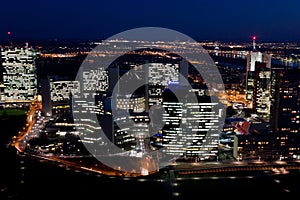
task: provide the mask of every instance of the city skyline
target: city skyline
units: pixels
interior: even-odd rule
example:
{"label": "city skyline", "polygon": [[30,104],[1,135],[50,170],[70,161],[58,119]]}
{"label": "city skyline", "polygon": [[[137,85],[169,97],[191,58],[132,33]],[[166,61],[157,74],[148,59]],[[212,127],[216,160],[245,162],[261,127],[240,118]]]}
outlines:
{"label": "city skyline", "polygon": [[[205,67],[208,63],[199,60],[195,57],[191,60],[192,53],[201,54],[201,45],[196,42],[178,42],[175,49],[173,49],[173,42],[159,42],[153,43],[148,41],[108,40],[102,43],[108,49],[95,48],[81,65],[83,66],[89,66],[88,71],[83,71],[79,70],[78,72],[80,75],[78,80],[73,82],[72,80],[65,77],[53,76],[44,72],[48,78],[44,84],[39,86],[42,91],[43,107],[42,113],[47,117],[63,114],[62,117],[65,118],[65,112],[71,112],[87,113],[86,119],[80,115],[80,120],[83,120],[80,124],[84,121],[84,125],[88,121],[88,117],[91,117],[91,113],[95,112],[101,115],[105,116],[105,123],[111,124],[111,117],[114,110],[112,102],[110,99],[116,98],[109,93],[113,92],[111,86],[112,86],[119,82],[117,77],[139,77],[138,80],[145,76],[143,75],[149,67],[149,77],[144,81],[149,80],[149,93],[142,96],[131,97],[135,100],[136,104],[127,104],[125,96],[133,92],[129,89],[131,78],[124,82],[117,87],[119,92],[121,86],[126,86],[126,91],[124,94],[116,95],[122,97],[117,102],[117,109],[129,110],[129,106],[134,106],[133,113],[138,114],[131,119],[138,120],[143,118],[148,119],[145,115],[145,111],[154,104],[157,106],[161,105],[162,96],[161,84],[168,88],[173,88],[174,84],[180,83],[178,86],[182,84],[180,80],[176,75],[176,69],[186,77],[192,85],[197,85],[201,86],[203,76],[207,69],[209,73],[204,76],[209,79],[204,79],[207,86],[217,86],[210,89],[209,92],[211,95],[216,92],[219,100],[223,104],[229,106],[240,104],[240,107],[235,109],[241,109],[242,113],[247,111],[242,109],[252,109],[251,115],[254,114],[262,119],[259,126],[266,126],[262,129],[257,131],[256,122],[253,123],[254,118],[240,115],[240,116],[244,121],[238,121],[238,113],[234,116],[227,116],[227,119],[232,121],[231,125],[227,124],[231,128],[232,134],[251,135],[256,134],[255,131],[267,133],[271,136],[269,131],[280,132],[281,130],[287,130],[285,123],[279,131],[276,121],[271,121],[271,118],[277,119],[278,114],[272,108],[275,104],[271,104],[268,102],[276,102],[280,100],[280,102],[285,102],[287,97],[285,94],[282,98],[280,96],[276,96],[275,93],[279,91],[281,93],[286,92],[284,88],[278,87],[283,84],[279,75],[274,74],[275,79],[272,79],[268,69],[272,68],[272,72],[277,69],[276,65],[272,66],[271,56],[267,56],[267,54],[261,54],[256,47],[256,38],[253,38],[252,50],[244,51],[242,48],[240,51],[232,50],[234,51],[229,50],[233,54],[229,62],[235,63],[235,59],[239,57],[244,60],[244,72],[241,71],[239,78],[234,78],[230,81],[220,88],[220,84],[224,84],[222,81],[217,83],[211,83],[207,82],[212,75],[214,63]],[[10,66],[18,66],[22,68],[27,66],[26,62],[21,65],[16,64],[23,60],[22,53],[16,50],[2,49],[3,60],[4,74],[10,70]],[[156,48],[152,50],[134,51],[130,52],[127,59],[123,58],[115,61],[117,62],[111,65],[118,68],[109,68],[107,72],[101,66],[99,69],[98,62],[104,58],[113,58],[113,57],[123,53],[134,47],[148,47],[153,44]],[[222,70],[222,79],[232,79],[231,75],[225,73],[228,69],[229,63],[222,64],[217,61],[221,58],[228,57],[228,50],[223,51],[215,45],[213,49],[208,50],[211,56],[215,56],[213,61],[218,64],[218,70]],[[124,149],[130,149],[133,147],[131,142],[135,140],[128,140],[127,136],[128,132],[128,127],[121,127],[121,129],[115,129],[115,137],[110,132],[108,137],[114,141],[114,137],[118,138],[115,142],[121,142]],[[168,58],[172,62],[179,61],[176,55],[176,51],[186,56],[189,55],[190,61],[194,65],[201,65],[201,75],[199,78],[195,69],[188,67],[187,63],[181,61],[179,65],[167,64]],[[46,69],[43,63],[55,59],[56,64],[63,62],[60,58],[67,56],[68,60],[70,59],[76,61],[76,55],[75,57],[67,52],[65,52],[56,57],[51,57],[51,54],[41,54],[41,56],[44,61],[36,63],[38,68],[42,67]],[[177,105],[178,109],[173,109],[174,103],[171,100],[171,104],[162,104],[165,110],[169,112],[170,118],[176,117],[182,114],[187,107],[187,110],[189,106],[185,107],[180,104]],[[94,105],[95,98],[85,99],[87,95],[94,95],[94,93],[89,94],[85,91],[81,91],[81,94],[84,94],[84,98],[78,96],[80,93],[78,88],[86,88],[87,91],[93,91],[97,88],[97,94],[99,91],[99,97],[96,98],[98,103]],[[294,111],[294,108],[288,108],[278,107],[286,110],[290,110],[293,112],[287,113],[287,117],[291,117],[291,123],[299,123],[297,111]],[[148,62],[152,55],[157,55],[152,58],[158,63],[149,65],[143,71],[139,62]],[[9,93],[5,93],[9,88],[10,82],[4,84],[3,101]],[[81,142],[93,143],[93,139],[88,136],[83,138]],[[219,133],[222,138],[222,134],[228,134],[227,126],[225,129],[220,127]],[[171,50],[175,55],[170,54],[170,55],[164,53],[161,48],[166,48]],[[291,87],[286,91],[295,90],[295,98],[297,91],[297,82],[294,82],[295,86]],[[299,69],[299,65],[295,67],[281,65],[279,69],[284,68]],[[22,88],[22,84],[17,84],[14,88],[14,93],[18,92],[17,88]],[[203,88],[198,91],[194,88],[191,92],[197,91],[202,96],[207,92],[202,92]],[[102,128],[112,132],[113,128],[106,125]],[[133,74],[125,76],[127,70],[132,68]],[[20,75],[19,71],[12,70],[12,75]],[[94,127],[93,124],[98,119],[93,119],[89,127]],[[191,104],[191,108],[197,107],[202,105],[195,104]],[[94,55],[101,55],[100,60],[95,59]],[[277,156],[271,153],[270,157],[277,159]],[[229,137],[231,146],[234,138]],[[132,86],[137,87],[137,79]],[[74,110],[71,105],[78,106],[80,106]],[[285,159],[289,157],[287,154],[281,157]],[[235,159],[241,159],[236,155],[238,154],[234,154]],[[268,124],[272,125],[271,130],[266,125]],[[128,141],[130,143],[126,144],[122,141],[124,137],[124,141]],[[276,75],[278,80],[271,84],[272,80],[276,80]],[[46,85],[49,91],[43,90]],[[43,98],[46,93],[49,99]],[[70,120],[69,114],[65,120]],[[240,70],[237,68],[233,67],[232,70]],[[298,132],[297,124],[296,129],[292,131]],[[273,54],[275,59],[279,55]],[[97,67],[94,69],[89,69],[92,66]],[[206,123],[212,127],[213,123]],[[256,158],[252,152],[252,159]],[[211,78],[216,81],[218,77]],[[80,86],[79,82],[83,82],[84,84]],[[103,67],[108,63],[104,64],[100,62]],[[155,90],[155,96],[151,95]],[[68,104],[74,100],[74,104]],[[196,114],[198,112],[192,111],[190,112]],[[168,137],[168,129],[165,136]],[[234,153],[238,149],[232,149]],[[118,134],[125,135],[125,136],[117,136]],[[59,124],[64,125],[59,122],[53,124]],[[82,134],[74,132],[75,135]],[[166,63],[164,64],[158,64],[159,62]],[[206,127],[199,127],[199,130]],[[149,101],[145,100],[149,96]],[[59,130],[56,134],[61,134]],[[238,144],[243,146],[243,142]],[[297,151],[293,155],[297,156]],[[119,72],[115,74],[114,70]],[[157,47],[160,51],[155,50]],[[157,85],[154,87],[150,84]],[[190,115],[187,119],[192,118]],[[219,44],[221,48],[223,44]],[[78,61],[79,65],[82,61]],[[23,76],[29,72],[25,72]],[[123,116],[119,118],[123,120]],[[165,120],[169,120],[167,116]],[[206,124],[202,119],[202,123]],[[48,134],[46,130],[44,134]],[[218,140],[222,142],[226,140]],[[240,96],[238,101],[237,96]],[[296,103],[299,100],[295,99]],[[29,48],[27,45],[25,49]],[[53,56],[57,55],[55,52]],[[58,149],[62,147],[57,146]],[[165,68],[170,70],[166,71]],[[208,45],[212,45],[209,42]],[[67,66],[67,63],[63,64]],[[95,63],[92,65],[89,63]],[[279,70],[278,73],[282,73]],[[50,105],[45,107],[44,105]],[[101,127],[95,127],[97,129]],[[266,143],[260,143],[264,145]],[[61,47],[56,48],[61,49]],[[235,97],[233,98],[233,93]],[[49,129],[49,127],[44,128]]]}
{"label": "city skyline", "polygon": [[207,1],[187,1],[183,3],[179,1],[159,1],[155,0],[147,3],[135,2],[122,2],[106,1],[102,2],[92,1],[87,2],[73,1],[63,1],[39,2],[34,0],[25,2],[21,1],[14,2],[6,1],[2,3],[3,9],[0,15],[3,20],[0,29],[0,40],[5,41],[9,31],[12,39],[34,40],[38,39],[51,40],[57,40],[88,39],[92,40],[101,39],[105,39],[114,34],[131,29],[141,27],[160,27],[173,29],[182,32],[199,41],[207,40],[230,41],[248,41],[252,35],[257,35],[258,40],[268,42],[278,41],[283,42],[294,41],[299,42],[300,28],[300,20],[297,15],[300,5],[299,1],[293,0],[286,2],[263,2],[256,0],[245,2],[236,0],[228,2],[218,0],[213,2]]}
{"label": "city skyline", "polygon": [[269,198],[273,196],[294,199],[299,196],[300,172],[300,19],[299,15],[300,1],[295,0],[270,2],[257,0],[247,1],[232,0],[144,1],[108,1],[90,0],[57,1],[18,0],[2,2],[0,34],[0,161],[0,199],[22,200],[47,198],[52,199],[68,199],[104,197],[132,199],[150,198],[155,199],[182,200],[212,196],[209,198]]}
{"label": "city skyline", "polygon": [[[297,44],[265,43],[256,42],[255,37],[246,44],[180,41],[117,40],[113,39],[100,42],[77,43],[39,47],[39,58],[35,60],[28,42],[22,48],[11,42],[10,47],[1,47],[3,85],[0,85],[1,103],[0,112],[1,134],[11,138],[1,140],[4,153],[1,157],[7,165],[1,169],[0,196],[19,198],[40,198],[39,193],[53,187],[52,182],[56,185],[55,191],[68,198],[96,194],[93,185],[105,184],[101,188],[111,188],[107,182],[111,182],[123,197],[138,197],[131,190],[137,189],[142,195],[146,192],[154,196],[166,196],[166,199],[188,199],[199,194],[200,188],[206,195],[212,190],[230,192],[233,186],[223,187],[226,180],[226,185],[237,184],[234,188],[248,193],[248,183],[254,184],[253,190],[263,195],[270,195],[269,189],[285,196],[298,193],[297,186],[300,179],[296,179],[300,169],[299,126],[300,113],[299,108],[299,56]],[[23,101],[25,84],[28,80],[38,92],[31,101]],[[18,132],[14,130],[12,124],[23,121]],[[16,121],[13,114],[18,112],[23,112]],[[37,70],[26,70],[35,66]],[[100,45],[90,52],[91,47]],[[214,71],[221,76],[214,76]],[[260,187],[265,184],[268,188]],[[73,76],[77,73],[75,81]],[[290,180],[295,180],[292,185]],[[19,77],[14,79],[8,77]]]}

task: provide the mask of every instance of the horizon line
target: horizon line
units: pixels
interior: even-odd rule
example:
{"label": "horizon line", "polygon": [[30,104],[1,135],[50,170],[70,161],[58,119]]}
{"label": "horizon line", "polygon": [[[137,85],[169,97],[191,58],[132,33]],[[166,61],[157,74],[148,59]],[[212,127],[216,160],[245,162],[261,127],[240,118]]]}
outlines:
{"label": "horizon line", "polygon": [[[4,44],[10,42],[15,43],[13,42],[19,43],[23,43],[32,42],[34,43],[43,42],[63,42],[97,42],[102,41],[108,39],[94,38],[60,38],[56,37],[50,38],[29,38],[23,37],[25,38],[14,38],[0,39],[0,46],[4,46]],[[221,39],[200,39],[194,41],[199,42],[212,42],[231,43],[252,43],[252,40],[250,39],[246,41],[247,40],[241,40],[233,39],[235,40]],[[300,45],[300,40],[255,40],[259,43],[299,43]]]}

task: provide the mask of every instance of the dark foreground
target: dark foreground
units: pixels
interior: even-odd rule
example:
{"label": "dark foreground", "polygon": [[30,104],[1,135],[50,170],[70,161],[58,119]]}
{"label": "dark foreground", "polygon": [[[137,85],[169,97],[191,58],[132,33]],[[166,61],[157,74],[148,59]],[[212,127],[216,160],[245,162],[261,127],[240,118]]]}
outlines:
{"label": "dark foreground", "polygon": [[0,200],[11,199],[21,200],[34,199],[99,199],[109,197],[113,199],[117,198],[128,199],[180,199],[184,200],[189,199],[200,199],[204,196],[214,198],[236,199],[247,198],[265,198],[280,197],[291,200],[296,198],[300,193],[299,187],[300,183],[300,175],[299,171],[291,171],[286,174],[275,174],[270,172],[264,171],[231,172],[212,174],[190,175],[179,175],[176,171],[162,170],[159,174],[141,177],[109,177],[72,169],[65,166],[57,166],[41,160],[15,155],[15,159],[6,160],[7,167],[1,169],[1,187]]}
{"label": "dark foreground", "polygon": [[[300,190],[300,175],[299,170],[292,170],[285,174],[275,174],[269,171],[255,171],[231,172],[189,175],[185,174],[180,174],[175,170],[163,169],[158,174],[142,177],[110,177],[77,170],[61,165],[54,165],[39,159],[35,159],[26,156],[18,155],[13,147],[7,147],[7,142],[11,136],[8,131],[1,134],[0,157],[0,199],[27,200],[54,199],[102,199],[107,198],[114,199],[118,198],[123,199],[139,200],[144,199],[162,199],[166,200],[173,199],[192,200],[190,199],[216,198],[233,199],[254,198],[258,199],[267,198],[282,198],[291,200],[295,199],[299,200]],[[11,123],[9,130],[15,133],[13,126],[14,121],[4,123]]]}

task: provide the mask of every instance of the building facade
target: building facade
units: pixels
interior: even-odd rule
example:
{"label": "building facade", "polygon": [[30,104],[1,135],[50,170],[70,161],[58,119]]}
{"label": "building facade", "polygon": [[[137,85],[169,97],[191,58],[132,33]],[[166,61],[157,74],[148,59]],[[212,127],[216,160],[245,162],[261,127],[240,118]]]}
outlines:
{"label": "building facade", "polygon": [[2,94],[1,99],[7,101],[32,101],[37,93],[37,83],[36,64],[36,60],[39,56],[39,52],[34,49],[27,46],[23,47],[5,47],[1,49],[1,53],[3,77],[4,91]]}

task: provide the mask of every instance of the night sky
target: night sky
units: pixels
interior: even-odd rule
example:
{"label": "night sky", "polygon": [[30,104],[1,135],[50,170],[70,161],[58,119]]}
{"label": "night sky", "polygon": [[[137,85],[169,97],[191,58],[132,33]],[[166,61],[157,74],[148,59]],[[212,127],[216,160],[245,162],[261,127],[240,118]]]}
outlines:
{"label": "night sky", "polygon": [[81,1],[77,0],[53,0],[49,1],[25,0],[6,0],[1,2],[0,11],[0,41],[7,40],[7,31],[11,31],[11,38],[22,39],[57,39],[61,40],[78,39],[105,39],[120,32],[135,28],[144,27],[160,27],[173,29],[189,36],[196,40],[243,41],[250,41],[252,35],[257,35],[258,41],[300,41],[300,0],[273,1],[253,0],[241,1],[243,0],[198,0],[171,1],[161,0],[129,0],[125,1],[105,0],[85,0]]}

